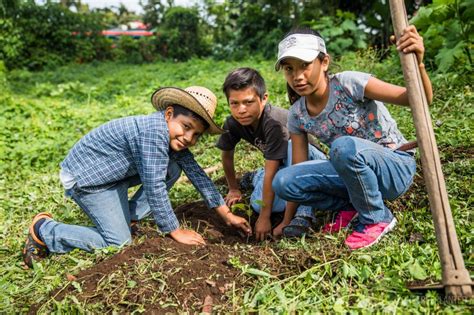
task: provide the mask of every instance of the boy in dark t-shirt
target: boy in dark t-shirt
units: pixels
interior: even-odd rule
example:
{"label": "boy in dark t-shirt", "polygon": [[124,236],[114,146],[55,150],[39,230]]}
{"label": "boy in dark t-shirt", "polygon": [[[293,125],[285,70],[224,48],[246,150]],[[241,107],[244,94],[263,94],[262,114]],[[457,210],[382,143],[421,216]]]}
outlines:
{"label": "boy in dark t-shirt", "polygon": [[[250,198],[251,207],[260,214],[254,227],[257,240],[264,240],[272,231],[270,216],[272,212],[285,212],[286,202],[275,195],[272,189],[272,181],[279,168],[291,165],[291,144],[287,127],[288,110],[267,104],[268,98],[264,80],[256,70],[249,68],[239,68],[228,74],[223,85],[223,89],[231,110],[231,115],[226,120],[223,128],[229,132],[221,135],[216,146],[222,150],[222,160],[229,191],[225,199],[227,205],[231,206],[241,199],[242,195],[236,179],[234,165],[234,149],[238,142],[242,139],[256,147],[263,153],[265,160],[265,167],[257,171],[252,180],[254,189]],[[301,236],[310,228],[314,217],[310,206],[299,206],[294,219],[281,231],[276,235],[293,236]],[[325,159],[325,155],[310,145],[308,150],[310,159]]]}

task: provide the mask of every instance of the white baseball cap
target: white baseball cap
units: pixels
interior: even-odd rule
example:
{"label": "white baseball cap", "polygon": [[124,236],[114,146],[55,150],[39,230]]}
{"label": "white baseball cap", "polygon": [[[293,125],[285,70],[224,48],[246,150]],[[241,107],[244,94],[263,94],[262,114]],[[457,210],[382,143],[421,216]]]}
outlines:
{"label": "white baseball cap", "polygon": [[321,52],[327,54],[326,50],[326,46],[324,41],[321,37],[311,34],[292,34],[285,38],[279,43],[278,48],[278,59],[275,65],[275,70],[278,71],[282,60],[289,57],[296,58],[302,60],[306,62],[312,62]]}

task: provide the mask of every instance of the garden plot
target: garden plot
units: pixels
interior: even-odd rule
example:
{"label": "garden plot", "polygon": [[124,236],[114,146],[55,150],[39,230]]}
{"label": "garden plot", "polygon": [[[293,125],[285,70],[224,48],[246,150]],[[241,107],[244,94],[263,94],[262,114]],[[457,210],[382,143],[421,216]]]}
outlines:
{"label": "garden plot", "polygon": [[[131,312],[136,310],[152,313],[188,311],[188,312],[215,311],[231,312],[241,309],[242,299],[253,299],[243,295],[254,287],[256,279],[266,278],[272,285],[269,290],[292,287],[291,279],[310,277],[315,286],[320,278],[321,294],[333,294],[336,289],[323,283],[331,283],[331,279],[337,279],[347,265],[339,263],[352,254],[343,246],[344,234],[329,237],[319,232],[311,233],[306,239],[291,242],[298,242],[297,246],[281,246],[281,242],[270,241],[258,243],[252,238],[243,237],[234,229],[225,225],[216,213],[207,209],[203,202],[194,202],[177,207],[175,211],[182,226],[196,230],[203,235],[207,242],[207,246],[190,246],[177,243],[170,238],[161,236],[157,233],[153,221],[146,221],[140,224],[134,236],[134,244],[125,248],[118,253],[77,274],[67,276],[69,281],[66,285],[52,292],[49,301],[41,305],[35,305],[30,311],[35,312],[43,307],[50,308],[54,303],[75,304],[81,309],[124,312]],[[404,211],[409,207],[427,207],[428,203],[421,174],[417,175],[410,190],[389,206],[396,212]],[[471,157],[473,153],[472,148],[451,150],[443,147],[444,154],[443,162],[447,163]],[[406,243],[421,243],[425,241],[422,234],[411,231],[403,231]],[[320,271],[313,272],[315,265],[324,266]],[[305,242],[318,245],[309,249]],[[356,290],[357,284],[348,284]],[[252,295],[254,300],[258,298],[257,293]],[[322,225],[327,216],[320,219]],[[251,217],[252,224],[256,217]],[[432,282],[428,280],[422,283]]]}

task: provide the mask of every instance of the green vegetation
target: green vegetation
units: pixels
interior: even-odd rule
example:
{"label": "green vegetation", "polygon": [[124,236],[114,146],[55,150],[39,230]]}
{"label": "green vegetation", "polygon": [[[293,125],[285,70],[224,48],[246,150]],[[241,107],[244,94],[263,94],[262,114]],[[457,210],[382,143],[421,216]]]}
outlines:
{"label": "green vegetation", "polygon": [[[101,9],[89,10],[88,6],[76,0],[61,1],[57,3],[48,0],[43,6],[29,0],[5,0],[0,3],[0,58],[9,69],[25,69],[36,70],[60,66],[71,62],[82,63],[110,60],[136,64],[162,60],[185,61],[194,57],[212,57],[217,60],[235,60],[258,56],[268,59],[274,57],[277,42],[294,26],[307,25],[319,31],[328,40],[327,46],[333,56],[367,47],[377,47],[384,50],[389,46],[388,39],[393,32],[387,0],[324,1],[320,0],[297,1],[293,0],[275,1],[271,0],[245,1],[241,0],[225,1],[203,0],[191,8],[176,6],[173,1],[146,0],[141,2],[144,13],[140,16],[129,11],[122,5],[115,9]],[[473,41],[472,20],[474,9],[474,2],[470,0],[438,0],[432,1],[406,0],[406,6],[409,19],[418,12],[413,21],[426,38],[426,44],[429,52],[427,65],[432,69],[439,68],[443,71],[460,67],[463,71],[472,69],[472,45]],[[116,27],[138,19],[143,20],[155,32],[155,36],[133,40],[125,37],[115,41],[102,37],[100,30]]]}
{"label": "green vegetation", "polygon": [[[266,79],[272,103],[287,107],[284,79],[273,71],[273,62],[247,59],[239,62],[226,62],[207,59],[193,59],[184,63],[161,62],[142,65],[110,63],[65,66],[53,71],[33,72],[18,70],[7,73],[0,63],[0,202],[0,313],[24,313],[34,304],[43,304],[51,298],[48,294],[68,283],[66,276],[93,265],[114,253],[108,249],[92,254],[76,250],[66,255],[55,255],[37,264],[33,270],[24,270],[21,263],[21,251],[29,222],[34,214],[40,211],[51,211],[57,219],[65,223],[89,224],[87,218],[73,202],[65,199],[58,179],[59,163],[74,143],[83,135],[98,125],[114,118],[151,112],[150,95],[159,86],[204,85],[215,91],[219,98],[218,121],[222,122],[229,111],[220,88],[226,74],[238,65],[258,68]],[[350,252],[342,247],[344,235],[318,237],[261,244],[288,251],[305,251],[312,257],[311,268],[284,274],[271,269],[255,257],[255,264],[243,264],[239,258],[239,250],[245,251],[245,246],[239,247],[230,263],[248,279],[243,292],[228,292],[236,311],[267,310],[271,312],[312,311],[319,310],[326,313],[433,313],[470,314],[473,306],[472,301],[449,303],[434,292],[419,297],[406,289],[405,282],[416,280],[441,280],[441,270],[431,216],[419,177],[416,190],[408,194],[399,202],[391,205],[399,221],[398,227],[378,245],[368,250]],[[449,72],[444,74],[432,74],[435,96],[431,111],[443,163],[450,201],[463,254],[469,271],[474,269],[472,225],[474,160],[472,77]],[[375,51],[369,50],[362,53],[349,53],[336,61],[342,69],[363,70],[401,85],[402,76],[396,55],[380,63]],[[216,138],[206,137],[192,150],[203,167],[219,165],[220,151],[212,146]],[[51,302],[41,312],[100,311],[101,305],[83,305],[73,296],[61,302]],[[408,139],[414,139],[414,130],[409,109],[391,106],[390,110]],[[257,152],[247,147],[236,157],[238,173],[253,169],[262,162]],[[174,206],[198,199],[198,195],[189,184],[183,183],[172,189],[171,196]],[[214,180],[223,177],[222,170],[213,175]],[[80,292],[80,284],[72,283]],[[129,286],[137,285],[130,280]]]}

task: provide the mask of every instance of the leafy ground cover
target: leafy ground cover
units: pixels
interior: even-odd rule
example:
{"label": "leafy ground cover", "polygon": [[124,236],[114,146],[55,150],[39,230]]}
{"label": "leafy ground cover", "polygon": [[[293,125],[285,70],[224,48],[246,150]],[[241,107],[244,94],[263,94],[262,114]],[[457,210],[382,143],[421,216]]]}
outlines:
{"label": "leafy ground cover", "polygon": [[[73,202],[65,199],[58,178],[59,163],[73,144],[83,135],[100,124],[114,118],[151,112],[150,95],[159,86],[204,85],[215,91],[219,98],[218,121],[222,121],[229,112],[220,88],[227,72],[238,66],[251,66],[260,70],[266,79],[272,103],[286,107],[285,85],[281,75],[274,72],[271,61],[220,62],[209,60],[192,60],[185,63],[160,63],[138,66],[109,63],[65,67],[55,71],[36,72],[15,71],[0,79],[0,197],[0,313],[38,311],[45,314],[54,311],[104,312],[201,311],[206,296],[212,298],[214,310],[250,312],[257,309],[275,312],[305,311],[365,313],[472,313],[473,301],[448,301],[435,291],[419,296],[406,289],[406,282],[418,280],[429,283],[441,280],[441,269],[430,211],[420,171],[410,192],[390,205],[396,214],[399,224],[395,231],[372,249],[352,252],[343,247],[344,234],[330,236],[320,234],[317,229],[306,238],[295,240],[268,241],[260,243],[242,238],[224,227],[197,202],[199,196],[188,183],[182,182],[172,189],[171,197],[182,223],[203,233],[210,244],[204,248],[182,246],[157,234],[151,221],[141,224],[133,245],[120,250],[109,248],[91,254],[77,250],[67,255],[55,255],[35,265],[34,270],[24,270],[20,253],[30,220],[37,211],[50,211],[59,221],[89,225],[87,218]],[[431,111],[440,150],[451,205],[462,250],[468,270],[474,270],[472,229],[473,189],[472,178],[474,174],[472,129],[474,109],[470,77],[449,73],[433,76],[435,99]],[[340,69],[364,70],[395,83],[403,82],[398,62],[389,59],[380,64],[374,51],[361,54],[350,54],[337,61]],[[192,150],[203,167],[219,166],[220,151],[212,146],[216,138],[206,137]],[[241,145],[237,151],[238,172],[254,169],[263,163],[258,153],[249,146]],[[407,108],[389,107],[408,139],[415,138],[410,112]],[[223,171],[219,170],[211,175],[225,194]]]}

